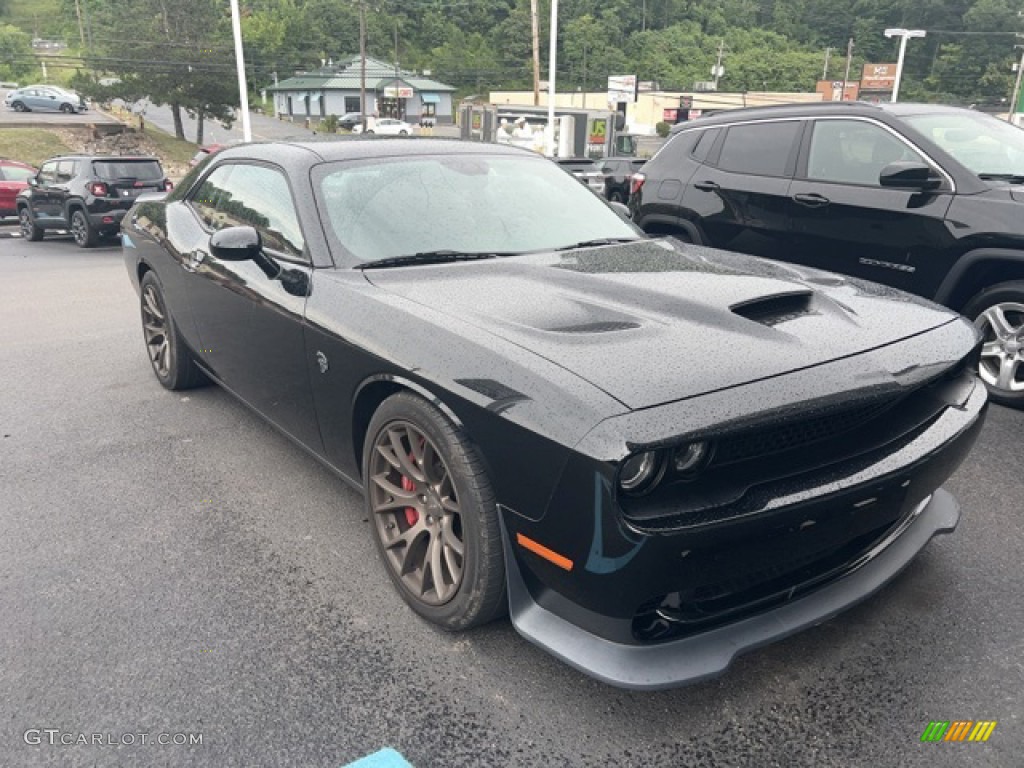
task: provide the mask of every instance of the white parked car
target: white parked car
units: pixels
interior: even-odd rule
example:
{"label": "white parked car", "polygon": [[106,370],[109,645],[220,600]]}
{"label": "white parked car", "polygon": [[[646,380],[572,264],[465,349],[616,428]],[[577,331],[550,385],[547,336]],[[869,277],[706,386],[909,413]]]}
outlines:
{"label": "white parked car", "polygon": [[[390,135],[412,135],[414,132],[414,126],[406,122],[392,118],[379,118],[372,121],[368,127],[366,132],[369,134]],[[357,124],[352,129],[352,133],[362,133],[362,126]]]}

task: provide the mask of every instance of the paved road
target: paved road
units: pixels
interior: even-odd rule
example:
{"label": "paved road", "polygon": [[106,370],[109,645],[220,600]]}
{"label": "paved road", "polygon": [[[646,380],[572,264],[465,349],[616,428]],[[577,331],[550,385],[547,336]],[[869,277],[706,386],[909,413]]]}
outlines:
{"label": "paved road", "polygon": [[[935,541],[897,581],[873,599],[824,625],[746,656],[717,681],[668,692],[641,694],[615,690],[580,675],[522,640],[505,621],[461,636],[434,631],[403,606],[376,559],[360,499],[224,392],[214,387],[185,394],[168,393],[155,384],[142,347],[135,300],[116,247],[80,251],[68,239],[36,243],[0,239],[0,582],[0,766],[39,766],[291,766],[335,768],[386,746],[397,748],[414,766],[662,766],[1020,768],[1024,740],[1024,571],[1021,567],[1024,486],[1019,450],[1024,414],[995,407],[975,452],[949,485],[966,506],[960,531]],[[987,744],[920,743],[927,722],[940,719],[998,720]],[[136,744],[55,746],[24,743],[28,728],[113,740],[132,733]],[[201,746],[141,745],[139,734],[202,734]]]}

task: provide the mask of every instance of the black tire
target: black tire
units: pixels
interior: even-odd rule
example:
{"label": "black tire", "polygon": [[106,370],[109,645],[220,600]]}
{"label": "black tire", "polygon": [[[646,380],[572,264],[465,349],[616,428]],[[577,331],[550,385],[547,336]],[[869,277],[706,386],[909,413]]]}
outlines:
{"label": "black tire", "polygon": [[[367,509],[376,546],[394,586],[411,608],[423,618],[449,631],[463,630],[492,621],[508,612],[503,553],[495,495],[473,444],[442,413],[419,397],[405,391],[384,400],[371,419],[363,449],[363,478]],[[417,455],[412,436],[420,439]],[[394,449],[396,433],[401,451]],[[417,507],[400,505],[406,499]],[[398,504],[392,494],[399,492]]]}
{"label": "black tire", "polygon": [[404,130],[400,130],[398,134],[404,136],[408,135],[408,131]]}
{"label": "black tire", "polygon": [[140,311],[147,353],[156,378],[166,389],[174,391],[197,387],[208,382],[207,377],[196,365],[191,352],[184,343],[167,308],[160,283],[153,271],[147,271],[140,282]]}
{"label": "black tire", "polygon": [[60,111],[67,114],[73,114],[75,110],[73,106],[69,103],[65,103],[60,106]]}
{"label": "black tire", "polygon": [[364,132],[367,134],[373,134],[375,130],[369,129],[368,130]]}
{"label": "black tire", "polygon": [[42,240],[44,236],[44,230],[35,224],[27,207],[23,206],[18,211],[20,230],[23,238],[33,242],[37,242]]}
{"label": "black tire", "polygon": [[22,102],[18,101],[14,101],[12,104],[12,108],[17,112],[25,112],[29,111],[26,106]]}
{"label": "black tire", "polygon": [[70,219],[70,228],[74,241],[79,248],[92,248],[98,243],[99,237],[98,233],[89,221],[88,217],[82,209],[77,208],[72,211]]}
{"label": "black tire", "polygon": [[613,190],[608,197],[609,202],[615,202],[624,203],[626,202],[625,197],[622,192],[617,190]]}
{"label": "black tire", "polygon": [[978,374],[985,383],[992,401],[1009,407],[1024,408],[1024,281],[1008,281],[987,288],[971,299],[964,307],[963,314],[974,322],[984,336],[984,346]]}

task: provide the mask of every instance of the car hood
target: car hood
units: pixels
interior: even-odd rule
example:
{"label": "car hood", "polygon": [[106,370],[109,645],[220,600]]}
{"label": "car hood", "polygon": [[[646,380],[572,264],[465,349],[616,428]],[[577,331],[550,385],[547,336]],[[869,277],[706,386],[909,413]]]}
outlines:
{"label": "car hood", "polygon": [[527,349],[585,379],[631,409],[649,407],[791,372],[864,352],[921,333],[954,320],[956,316],[941,307],[893,289],[811,269],[665,240],[645,240],[619,245],[441,265],[365,270],[366,278],[379,288],[482,328],[505,341]]}

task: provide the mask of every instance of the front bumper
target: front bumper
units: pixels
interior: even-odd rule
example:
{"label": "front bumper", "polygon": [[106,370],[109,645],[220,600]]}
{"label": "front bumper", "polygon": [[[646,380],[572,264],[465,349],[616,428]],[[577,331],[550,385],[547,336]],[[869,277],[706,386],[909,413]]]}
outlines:
{"label": "front bumper", "polygon": [[[736,655],[823,621],[874,593],[908,564],[933,535],[954,530],[960,514],[955,500],[939,488],[966,457],[982,428],[987,405],[985,390],[972,376],[962,375],[920,390],[931,402],[947,402],[924,424],[899,439],[786,480],[752,488],[750,505],[734,518],[691,524],[670,519],[662,526],[654,520],[625,519],[608,494],[608,480],[593,475],[593,523],[556,511],[574,507],[568,491],[555,494],[546,520],[531,521],[508,511],[502,515],[512,623],[521,634],[571,665],[607,683],[630,688],[658,689],[699,681],[722,673]],[[562,568],[521,547],[521,537],[542,543],[570,563]],[[586,487],[585,464],[570,460],[561,489]]]}
{"label": "front bumper", "polygon": [[774,610],[696,635],[657,645],[635,645],[613,642],[587,631],[536,603],[528,590],[510,546],[507,532],[503,527],[511,617],[516,630],[527,639],[584,673],[618,687],[650,691],[698,682],[722,674],[736,656],[825,621],[878,591],[904,568],[935,534],[953,532],[959,520],[959,505],[949,493],[940,489],[917,506],[905,527],[873,551],[862,565],[841,579]]}

